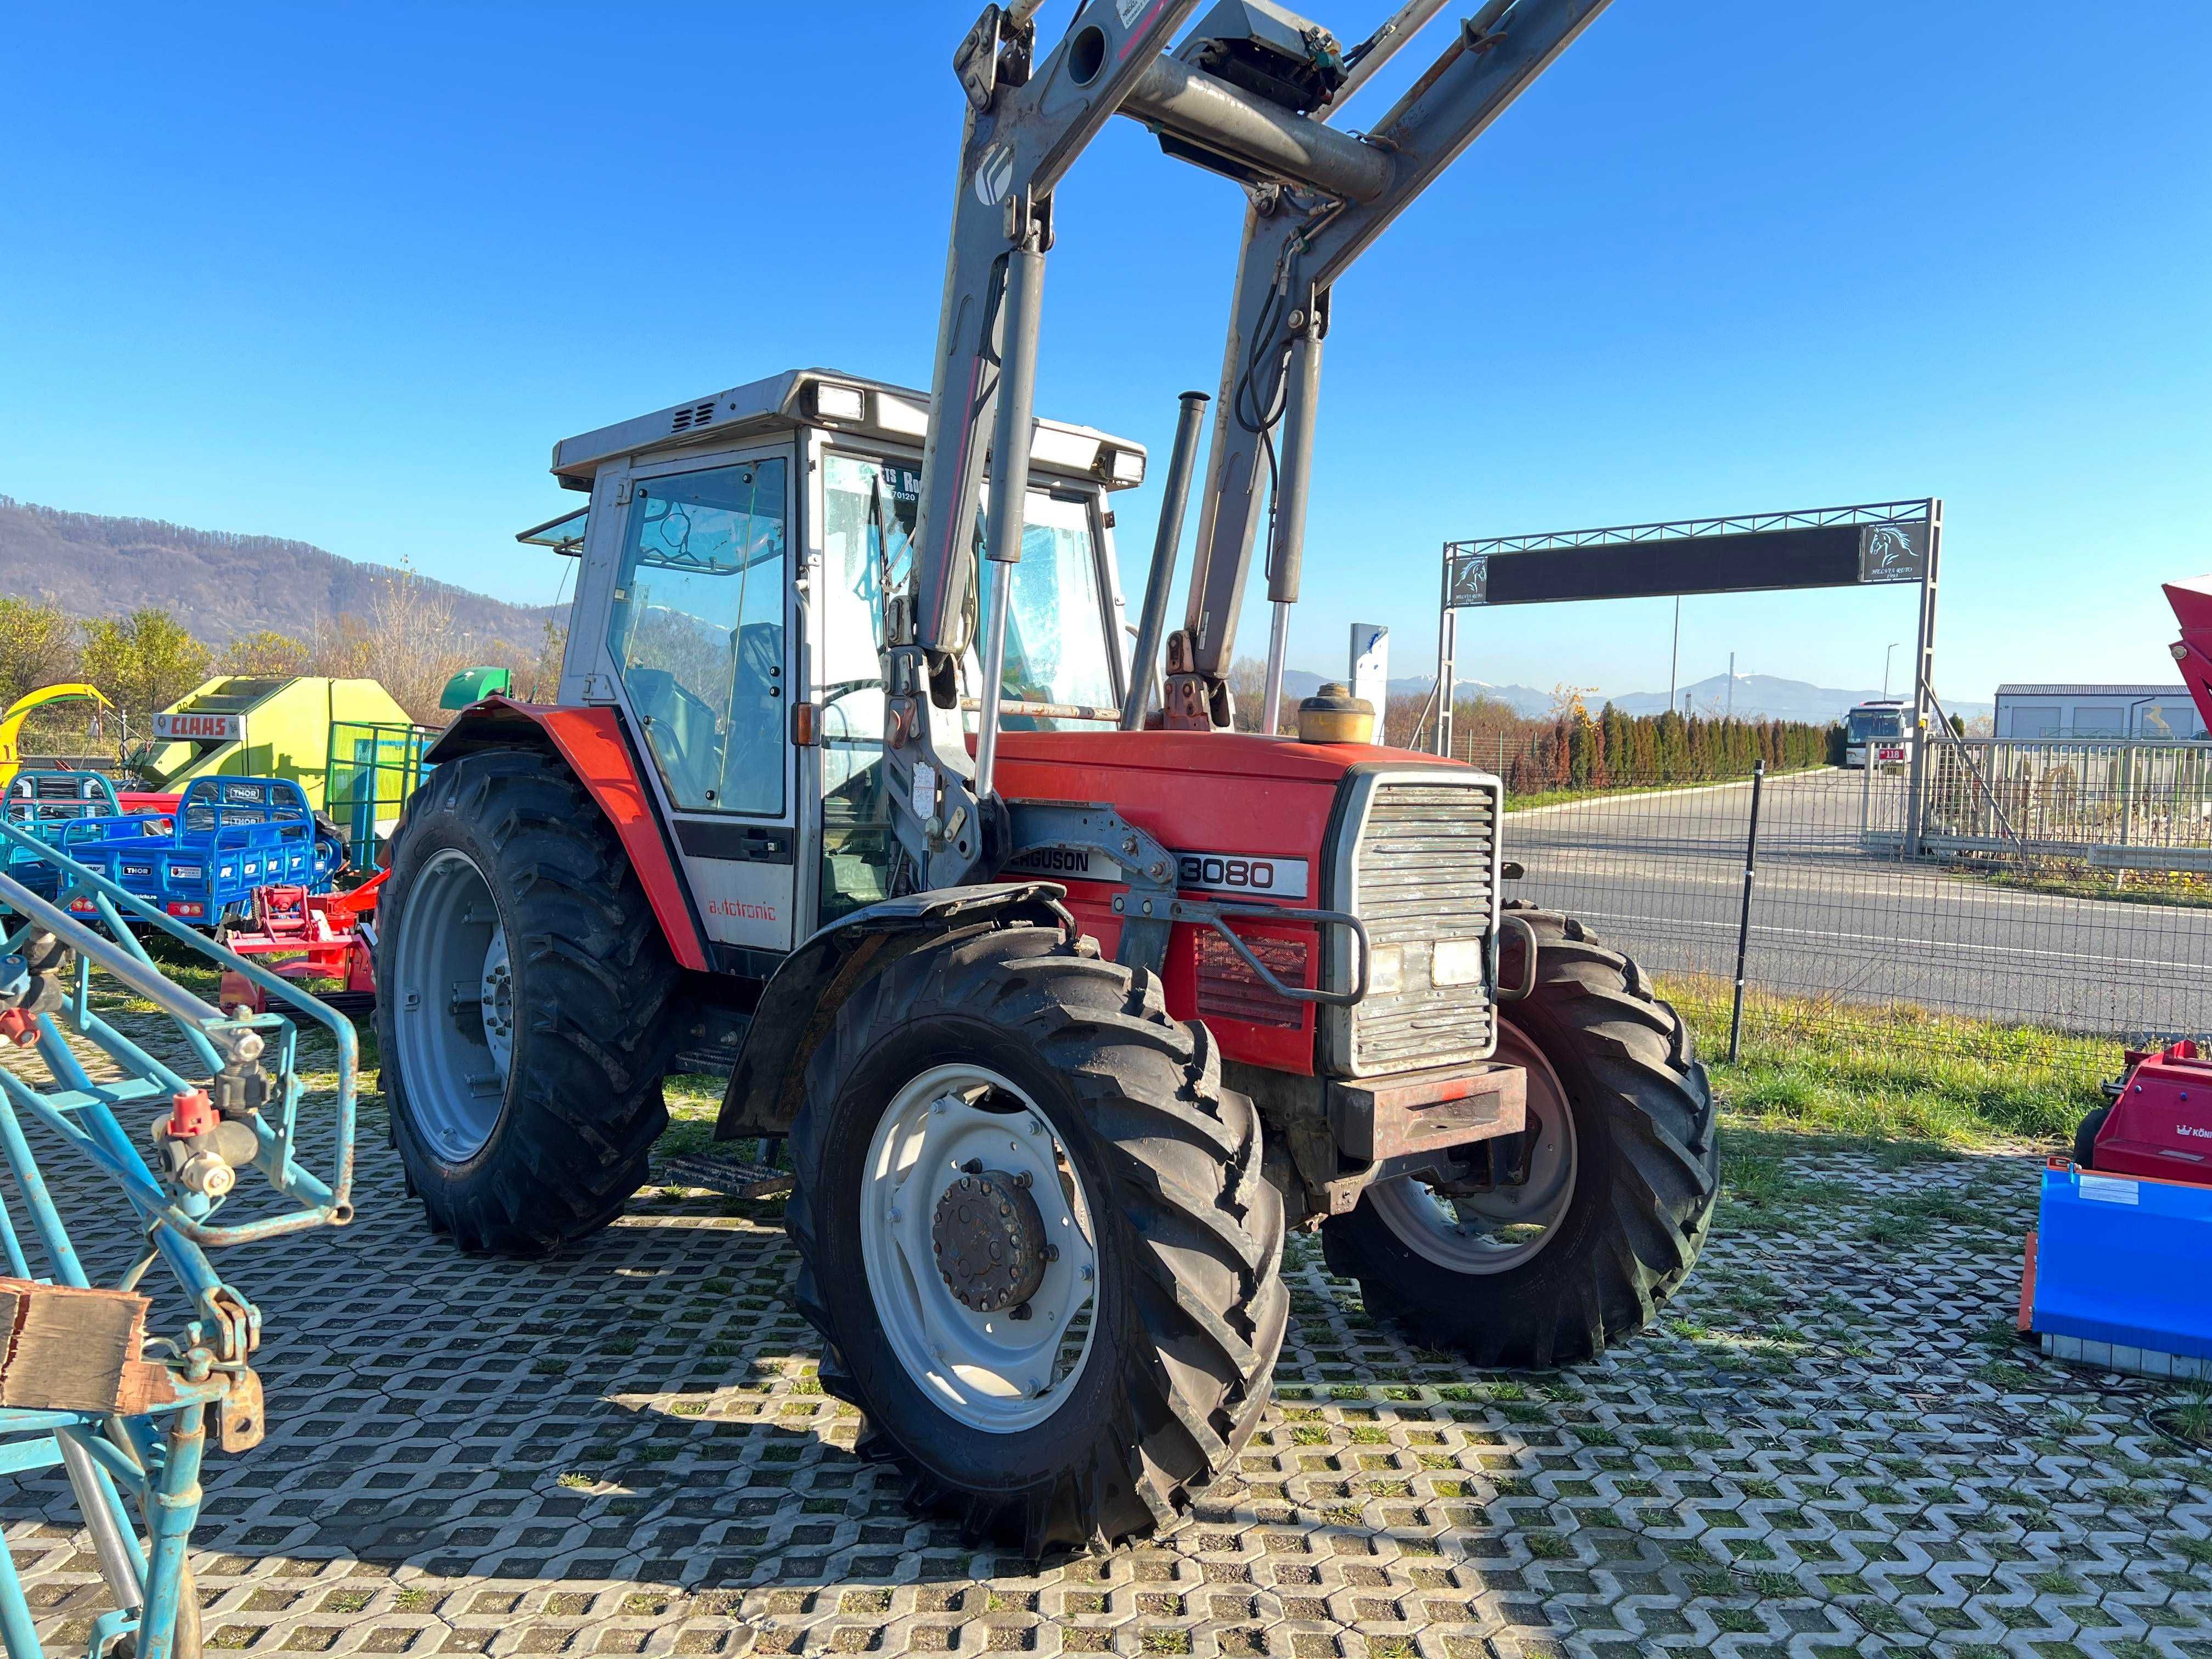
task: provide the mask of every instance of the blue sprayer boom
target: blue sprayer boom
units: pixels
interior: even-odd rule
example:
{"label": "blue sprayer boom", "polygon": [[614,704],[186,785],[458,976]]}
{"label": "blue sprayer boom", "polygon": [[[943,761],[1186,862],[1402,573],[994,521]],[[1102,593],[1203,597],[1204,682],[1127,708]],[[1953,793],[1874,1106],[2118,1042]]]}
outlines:
{"label": "blue sprayer boom", "polygon": [[[262,1335],[259,1310],[214,1267],[210,1252],[349,1221],[358,1044],[350,1023],[284,981],[229,951],[125,885],[48,845],[33,826],[0,818],[0,1145],[25,1207],[19,1215],[0,1200],[0,1468],[17,1474],[58,1465],[67,1477],[114,1607],[92,1621],[88,1653],[100,1656],[125,1638],[137,1659],[194,1659],[199,1650],[198,1609],[186,1557],[200,1504],[199,1468],[210,1425],[226,1451],[246,1451],[262,1438],[262,1388],[252,1364]],[[164,975],[134,931],[148,927],[253,983],[279,1013],[224,1013]],[[131,1264],[112,1285],[94,1285],[64,1212],[72,1200],[104,1219],[118,1195],[141,1242]],[[38,1631],[13,1561],[0,1553],[0,1632],[10,1659],[43,1659]],[[143,1276],[158,1267],[173,1278],[185,1304],[180,1324],[150,1333]],[[336,1093],[305,1121],[299,1051],[303,1030],[319,1038],[316,1069],[335,1071]],[[51,1188],[27,1129],[75,1162],[74,1178]],[[152,1012],[118,1012],[124,1003],[150,1004]]]}

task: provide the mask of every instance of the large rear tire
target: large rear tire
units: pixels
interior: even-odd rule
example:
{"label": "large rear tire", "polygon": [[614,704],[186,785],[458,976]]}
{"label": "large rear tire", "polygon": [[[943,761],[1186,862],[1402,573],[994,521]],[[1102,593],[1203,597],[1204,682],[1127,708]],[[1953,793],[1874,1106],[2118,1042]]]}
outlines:
{"label": "large rear tire", "polygon": [[1644,1328],[1687,1275],[1705,1239],[1717,1190],[1718,1155],[1711,1092],[1688,1029],[1626,956],[1604,947],[1573,918],[1516,907],[1540,943],[1534,992],[1506,1009],[1499,1054],[1528,1068],[1530,1127],[1526,1181],[1448,1198],[1410,1177],[1371,1187],[1353,1212],[1324,1224],[1324,1251],[1332,1272],[1358,1280],[1369,1308],[1397,1322],[1418,1342],[1458,1350],[1480,1364],[1540,1368],[1585,1359]]}
{"label": "large rear tire", "polygon": [[1056,1548],[1105,1546],[1173,1522],[1190,1494],[1231,1463],[1262,1413],[1286,1322],[1281,1197],[1262,1176],[1259,1117],[1247,1097],[1223,1086],[1209,1035],[1167,1015],[1157,977],[1116,965],[1047,927],[974,928],[900,959],[855,989],[811,1055],[791,1145],[798,1178],[787,1222],[801,1258],[799,1302],[823,1338],[823,1385],[867,1413],[863,1451],[902,1468],[919,1508],[957,1517],[970,1537],[1011,1543],[1035,1559]]}
{"label": "large rear tire", "polygon": [[478,751],[439,766],[408,803],[380,902],[376,1026],[395,1146],[432,1224],[467,1249],[542,1255],[609,1224],[647,1176],[647,1152],[667,1122],[661,1088],[675,967],[647,899],[610,824],[563,763],[543,750]]}

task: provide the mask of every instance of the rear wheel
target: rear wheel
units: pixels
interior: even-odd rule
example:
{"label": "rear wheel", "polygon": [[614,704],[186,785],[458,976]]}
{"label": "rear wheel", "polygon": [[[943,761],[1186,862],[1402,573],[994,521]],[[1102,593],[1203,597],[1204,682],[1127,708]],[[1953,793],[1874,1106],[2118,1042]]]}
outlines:
{"label": "rear wheel", "polygon": [[468,1249],[538,1255],[608,1224],[647,1176],[647,1152],[667,1121],[661,1089],[668,1002],[677,974],[648,904],[611,827],[564,764],[540,750],[490,750],[442,764],[409,801],[380,902],[376,1022],[394,1142],[432,1223]]}
{"label": "rear wheel", "polygon": [[1400,1322],[1418,1341],[1458,1350],[1481,1364],[1541,1367],[1586,1358],[1642,1328],[1686,1276],[1704,1242],[1717,1190],[1718,1162],[1710,1091],[1688,1030],[1628,957],[1603,947],[1572,918],[1522,908],[1540,944],[1535,990],[1502,1020],[1498,1056],[1527,1070],[1528,1126],[1510,1180],[1444,1186],[1407,1176],[1370,1188],[1353,1212],[1325,1224],[1323,1243],[1331,1270],[1359,1281],[1370,1308]]}
{"label": "rear wheel", "polygon": [[1247,1098],[1223,1087],[1208,1036],[1166,1015],[1157,979],[1109,963],[1047,927],[972,931],[900,959],[855,990],[813,1054],[791,1144],[799,1182],[787,1218],[802,1260],[799,1304],[823,1336],[823,1384],[868,1414],[866,1451],[903,1467],[921,1506],[957,1516],[970,1535],[1014,1543],[1034,1559],[1056,1547],[1109,1544],[1173,1520],[1189,1494],[1232,1462],[1263,1410],[1288,1311],[1281,1279],[1282,1202],[1262,1176],[1258,1116]]}

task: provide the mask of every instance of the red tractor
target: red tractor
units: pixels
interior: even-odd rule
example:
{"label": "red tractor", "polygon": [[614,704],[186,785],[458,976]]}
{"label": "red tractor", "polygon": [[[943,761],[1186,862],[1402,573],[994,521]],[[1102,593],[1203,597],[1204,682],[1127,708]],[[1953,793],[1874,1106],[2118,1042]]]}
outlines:
{"label": "red tractor", "polygon": [[[780,374],[562,442],[552,471],[590,505],[538,538],[581,559],[558,706],[488,699],[454,721],[396,835],[377,939],[378,1029],[398,1147],[433,1222],[468,1249],[543,1254],[605,1225],[646,1178],[670,1070],[727,1069],[721,1137],[788,1136],[800,1305],[823,1336],[823,1383],[866,1413],[870,1449],[904,1466],[918,1500],[1036,1553],[1146,1532],[1233,1461],[1262,1413],[1288,1312],[1279,1261],[1286,1227],[1319,1228],[1331,1264],[1418,1340],[1491,1366],[1571,1362],[1638,1330],[1684,1279],[1706,1233],[1717,1173],[1711,1097],[1687,1030],[1636,966],[1569,918],[1505,902],[1499,781],[1468,766],[1376,745],[1364,704],[1315,699],[1292,735],[1237,733],[1224,676],[1266,492],[1277,629],[1296,592],[1322,337],[1334,277],[1594,17],[1602,0],[1489,0],[1395,110],[1357,137],[1328,119],[1437,5],[1418,3],[1354,50],[1263,0],[1218,4],[1170,52],[1198,0],[1087,0],[1049,54],[1024,1],[987,9],[954,64],[970,104],[932,393],[823,370]],[[1032,415],[1038,311],[1054,185],[1114,112],[1144,119],[1170,151],[1239,179],[1251,199],[1184,625],[1159,647],[1205,398],[1187,393],[1134,650],[1115,584],[1114,494],[1144,477],[1140,445]]]}

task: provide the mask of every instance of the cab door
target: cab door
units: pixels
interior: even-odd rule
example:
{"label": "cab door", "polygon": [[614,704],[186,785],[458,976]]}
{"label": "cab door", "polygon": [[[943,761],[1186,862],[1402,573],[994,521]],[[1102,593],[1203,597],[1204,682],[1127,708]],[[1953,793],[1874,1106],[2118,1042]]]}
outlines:
{"label": "cab door", "polygon": [[[605,550],[611,591],[587,611],[605,617],[597,697],[618,702],[646,757],[707,935],[721,945],[779,954],[792,949],[798,909],[796,812],[789,711],[797,669],[793,586],[792,452],[782,446],[627,468],[599,483],[614,493],[606,533],[619,544]],[[731,964],[763,972],[772,963]]]}

